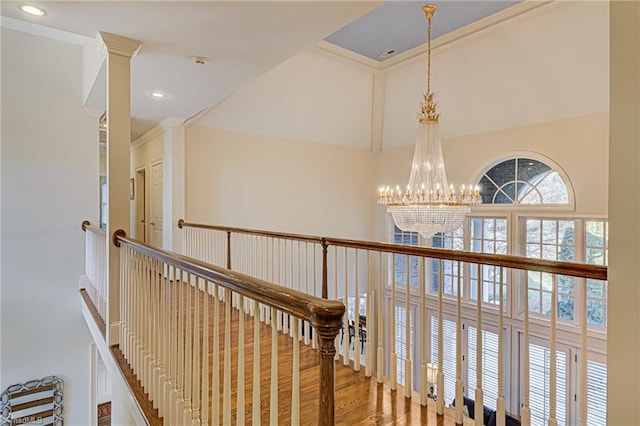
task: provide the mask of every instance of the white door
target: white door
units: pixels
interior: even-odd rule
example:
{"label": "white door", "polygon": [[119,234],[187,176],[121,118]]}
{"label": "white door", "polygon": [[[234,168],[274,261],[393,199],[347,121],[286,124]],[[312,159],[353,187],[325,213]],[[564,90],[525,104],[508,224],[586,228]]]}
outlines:
{"label": "white door", "polygon": [[150,216],[151,220],[150,227],[150,245],[157,247],[162,247],[163,241],[163,163],[157,163],[152,166],[151,171],[151,183]]}

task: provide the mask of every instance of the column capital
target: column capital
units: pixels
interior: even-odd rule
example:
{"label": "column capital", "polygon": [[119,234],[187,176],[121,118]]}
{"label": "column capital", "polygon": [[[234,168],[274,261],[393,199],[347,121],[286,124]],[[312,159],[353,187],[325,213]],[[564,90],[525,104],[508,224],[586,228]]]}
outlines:
{"label": "column capital", "polygon": [[142,44],[140,41],[121,36],[107,32],[99,31],[97,39],[99,48],[101,49],[103,55],[106,56],[107,53],[114,54],[131,58],[137,54]]}

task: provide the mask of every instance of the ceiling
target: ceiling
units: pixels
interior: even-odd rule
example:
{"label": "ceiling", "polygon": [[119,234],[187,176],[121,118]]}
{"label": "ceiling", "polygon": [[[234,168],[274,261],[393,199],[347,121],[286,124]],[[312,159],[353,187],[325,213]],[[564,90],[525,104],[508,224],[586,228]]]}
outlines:
{"label": "ceiling", "polygon": [[[427,22],[422,7],[429,2],[421,1],[389,1],[372,10],[326,38],[326,41],[378,61],[382,61],[427,42]],[[465,26],[519,3],[521,1],[477,1],[439,0],[437,4],[438,8],[432,22],[432,39],[436,38]],[[380,53],[395,50],[394,54],[381,58]]]}
{"label": "ceiling", "polygon": [[[235,91],[298,53],[324,39],[329,42],[377,60],[379,52],[395,48],[399,53],[426,42],[426,25],[422,7],[426,2],[404,1],[377,2],[371,1],[336,2],[332,1],[187,1],[157,2],[145,1],[129,2],[107,1],[35,1],[29,3],[46,9],[45,17],[35,17],[24,14],[16,7],[24,2],[4,1],[0,4],[4,27],[7,17],[14,22],[23,21],[94,39],[98,31],[105,31],[142,41],[141,51],[132,59],[132,115],[139,119],[132,128],[134,139],[165,118],[185,120],[217,104]],[[469,24],[516,3],[512,1],[464,1],[440,0],[433,26],[433,38]],[[90,99],[88,107],[104,110],[104,89]],[[196,65],[191,58],[196,55],[208,58],[205,65]],[[159,101],[150,96],[151,91],[161,91],[167,96]]]}

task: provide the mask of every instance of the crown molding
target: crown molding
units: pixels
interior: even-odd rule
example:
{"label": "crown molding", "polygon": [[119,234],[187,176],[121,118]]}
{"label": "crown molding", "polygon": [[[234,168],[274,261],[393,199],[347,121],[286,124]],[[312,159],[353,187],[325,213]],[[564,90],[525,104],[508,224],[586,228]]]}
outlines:
{"label": "crown molding", "polygon": [[359,65],[363,65],[371,69],[379,70],[383,68],[383,63],[370,58],[345,48],[333,44],[323,40],[313,46],[313,49],[335,56],[348,60]]}
{"label": "crown molding", "polygon": [[159,125],[162,129],[163,130],[167,130],[168,128],[175,127],[179,127],[183,125],[185,121],[184,119],[173,117],[165,117],[159,124]]}
{"label": "crown molding", "polygon": [[0,28],[4,28],[29,34],[54,40],[71,44],[82,46],[88,41],[92,39],[91,38],[77,34],[40,25],[25,21],[7,17],[1,15],[0,20]]}
{"label": "crown molding", "polygon": [[97,38],[99,41],[99,47],[102,51],[101,53],[106,56],[107,53],[114,54],[131,58],[137,54],[142,44],[140,41],[121,36],[107,32],[99,31]]}
{"label": "crown molding", "polygon": [[140,147],[154,138],[160,135],[164,132],[165,128],[159,123],[150,129],[135,140],[131,142],[131,146],[135,148]]}
{"label": "crown molding", "polygon": [[180,118],[166,117],[159,123],[154,126],[131,143],[134,148],[140,147],[154,138],[164,133],[168,129],[174,127],[180,127],[185,124],[185,120]]}

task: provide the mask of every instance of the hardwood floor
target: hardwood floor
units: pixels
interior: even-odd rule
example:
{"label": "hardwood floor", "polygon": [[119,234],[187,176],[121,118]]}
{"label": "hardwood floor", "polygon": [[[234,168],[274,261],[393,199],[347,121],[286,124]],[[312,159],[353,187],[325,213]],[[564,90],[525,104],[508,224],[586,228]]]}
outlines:
{"label": "hardwood floor", "polygon": [[[452,411],[447,408],[444,416],[436,416],[434,403],[426,407],[419,406],[419,396],[409,399],[404,397],[404,390],[400,387],[393,393],[388,386],[376,383],[375,378],[365,378],[363,367],[359,373],[343,365],[341,360],[335,363],[336,372],[335,419],[337,425],[455,425]],[[238,424],[237,400],[238,366],[238,350],[244,350],[244,381],[245,385],[244,424],[251,424],[253,382],[254,318],[232,308],[231,323],[231,390],[230,395],[232,424]],[[319,386],[318,354],[311,346],[300,343],[300,424],[312,425],[317,423]],[[292,354],[293,341],[288,334],[279,333],[277,357],[278,361],[278,423],[285,425],[291,424]],[[271,350],[272,327],[260,322],[260,402],[261,424],[270,424]],[[220,390],[218,396],[221,425],[224,398],[222,364],[223,366],[225,341],[224,330],[224,304],[209,297],[209,352],[207,359],[211,370],[213,366],[213,321],[219,321],[219,353],[220,371],[212,376],[211,382],[218,380]],[[141,406],[149,409],[150,402],[116,347],[114,351],[135,395],[139,398],[147,399]],[[158,424],[157,410],[145,410],[145,415],[157,418],[149,420],[151,424]],[[244,321],[245,333],[244,343],[238,341],[240,320]],[[201,326],[202,328],[204,293],[199,292]],[[214,319],[213,303],[219,303],[219,317]],[[216,424],[209,413],[210,424]],[[212,385],[209,397],[214,397]]]}

